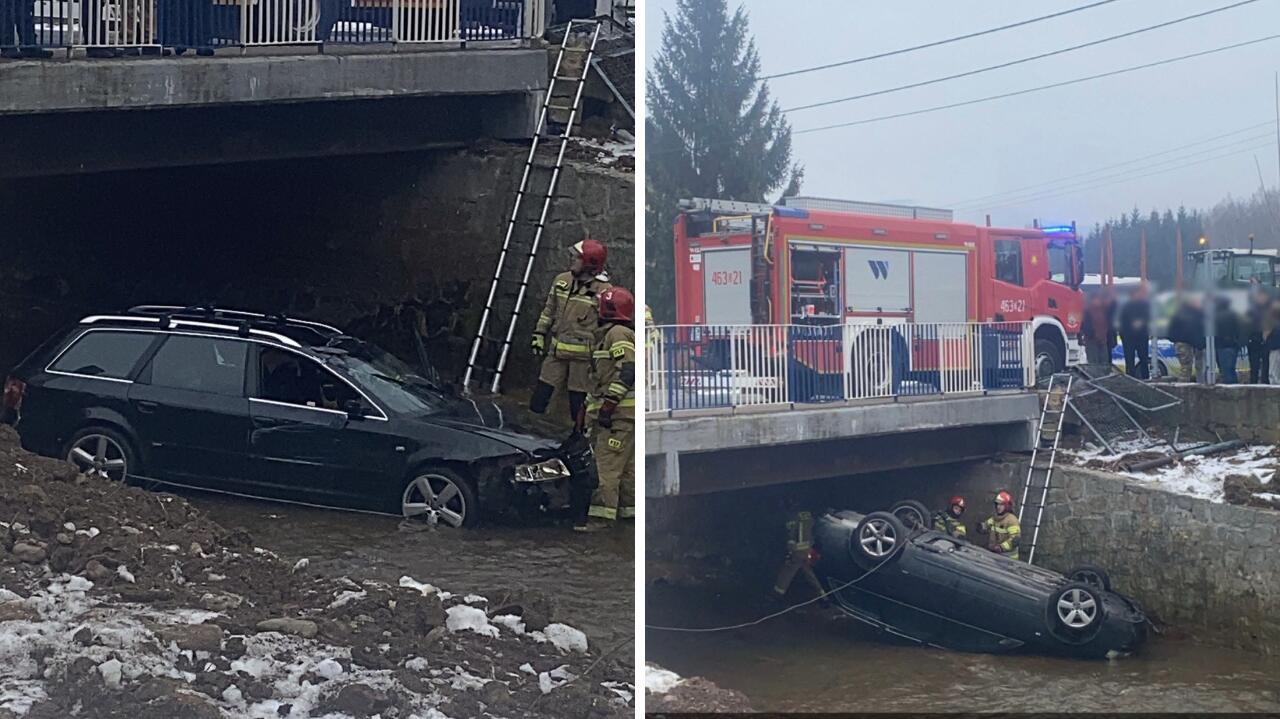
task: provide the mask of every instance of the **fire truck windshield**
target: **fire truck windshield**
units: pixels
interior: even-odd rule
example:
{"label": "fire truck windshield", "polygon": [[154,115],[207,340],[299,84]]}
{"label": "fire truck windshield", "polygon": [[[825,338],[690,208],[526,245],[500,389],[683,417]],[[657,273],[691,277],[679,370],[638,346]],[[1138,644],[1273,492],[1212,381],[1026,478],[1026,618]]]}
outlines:
{"label": "fire truck windshield", "polygon": [[1053,282],[1069,286],[1074,286],[1072,254],[1069,245],[1050,244],[1048,248],[1048,259],[1050,278]]}

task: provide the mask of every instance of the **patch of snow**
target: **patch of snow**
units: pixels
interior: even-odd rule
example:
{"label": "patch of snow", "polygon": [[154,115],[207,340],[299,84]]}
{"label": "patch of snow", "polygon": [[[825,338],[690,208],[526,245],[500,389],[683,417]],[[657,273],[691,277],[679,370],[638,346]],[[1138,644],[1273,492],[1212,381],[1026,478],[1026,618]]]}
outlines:
{"label": "patch of snow", "polygon": [[581,631],[568,625],[557,623],[548,625],[542,632],[543,636],[562,652],[572,651],[585,653],[588,649],[588,643],[586,635]]}
{"label": "patch of snow", "polygon": [[519,668],[520,671],[525,672],[536,676],[537,672],[530,663],[523,663]]}
{"label": "patch of snow", "polygon": [[1265,500],[1272,501],[1280,501],[1280,493],[1267,493],[1255,493],[1254,496]]}
{"label": "patch of snow", "polygon": [[309,564],[309,559],[304,557],[304,558],[298,560],[293,566],[291,570],[292,573],[296,573],[301,570],[305,569]]}
{"label": "patch of snow", "polygon": [[565,681],[569,681],[577,678],[578,677],[567,670],[568,665],[561,665],[547,673],[554,679]]}
{"label": "patch of snow", "polygon": [[482,602],[486,603],[488,602],[487,598],[479,595],[473,594],[469,594],[464,597],[463,601],[468,604],[480,603]]}
{"label": "patch of snow", "polygon": [[453,675],[450,681],[450,685],[452,689],[459,691],[475,690],[482,689],[488,680],[471,674],[460,666],[454,666]]}
{"label": "patch of snow", "polygon": [[413,657],[404,663],[405,668],[411,671],[420,672],[425,671],[429,668],[429,663],[427,659],[423,657]]}
{"label": "patch of snow", "polygon": [[421,583],[406,575],[401,577],[398,583],[399,587],[413,589],[418,591],[425,596],[434,594],[439,597],[442,601],[449,599],[454,595],[439,589],[431,584]]}
{"label": "patch of snow", "polygon": [[243,700],[243,695],[237,686],[233,684],[227,687],[222,693],[222,698],[229,703],[240,704]]}
{"label": "patch of snow", "polygon": [[23,597],[12,591],[2,587],[0,587],[0,602],[17,601],[23,600]]}
{"label": "patch of snow", "polygon": [[518,635],[522,635],[526,634],[526,626],[520,617],[516,615],[505,614],[496,616],[491,618],[492,622],[508,628],[514,633]]}
{"label": "patch of snow", "polygon": [[[1275,473],[1275,459],[1269,456],[1275,447],[1268,445],[1253,445],[1240,448],[1231,453],[1207,456],[1194,455],[1186,456],[1182,461],[1147,472],[1122,471],[1117,474],[1161,490],[1222,503],[1224,499],[1223,481],[1227,475],[1235,474],[1255,476],[1261,483],[1268,484]],[[1109,453],[1092,445],[1083,450],[1070,453],[1080,465],[1095,459],[1105,462],[1113,462],[1132,452],[1151,448],[1135,442],[1121,442],[1114,445],[1117,453]]]}
{"label": "patch of snow", "polygon": [[122,680],[122,664],[119,660],[112,658],[98,665],[97,669],[106,684],[113,687],[119,687]]}
{"label": "patch of snow", "polygon": [[117,567],[117,575],[126,582],[132,583],[136,583],[136,580],[133,574],[129,572],[126,565],[122,564]]}
{"label": "patch of snow", "polygon": [[331,680],[343,674],[345,670],[340,663],[330,658],[326,658],[318,663],[315,668],[316,674],[325,678]]}
{"label": "patch of snow", "polygon": [[363,590],[356,591],[350,590],[344,590],[338,594],[336,598],[327,607],[332,609],[341,607],[355,600],[362,599],[367,596],[367,592]]}
{"label": "patch of snow", "polygon": [[495,637],[499,636],[499,629],[490,623],[486,614],[483,610],[465,605],[456,605],[448,608],[447,613],[446,628],[451,632],[458,632],[468,630],[484,636]]}
{"label": "patch of snow", "polygon": [[554,689],[556,685],[547,672],[541,672],[538,676],[540,690],[543,695],[547,694]]}
{"label": "patch of snow", "polygon": [[600,686],[610,690],[623,700],[624,703],[630,704],[634,697],[634,685],[622,682],[609,681],[605,682],[601,682]]}
{"label": "patch of snow", "polygon": [[14,680],[8,681],[0,680],[0,709],[7,710],[19,716],[24,716],[34,704],[48,698],[42,682],[29,680]]}
{"label": "patch of snow", "polygon": [[667,693],[683,682],[682,678],[675,673],[648,663],[645,668],[645,688],[647,693],[660,694]]}

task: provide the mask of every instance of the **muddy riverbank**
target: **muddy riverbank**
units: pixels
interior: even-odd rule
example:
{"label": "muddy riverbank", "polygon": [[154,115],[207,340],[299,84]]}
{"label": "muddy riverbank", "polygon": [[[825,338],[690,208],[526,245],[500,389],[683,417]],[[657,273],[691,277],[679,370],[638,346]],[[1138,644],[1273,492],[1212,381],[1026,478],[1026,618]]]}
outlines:
{"label": "muddy riverbank", "polygon": [[[0,429],[0,717],[67,717],[301,717],[314,715],[404,717],[621,717],[632,713],[631,613],[629,556],[617,556],[606,566],[626,565],[624,581],[610,571],[603,579],[626,589],[625,618],[599,622],[592,637],[578,630],[560,600],[564,572],[552,573],[542,537],[570,535],[554,528],[502,540],[479,533],[403,532],[394,520],[307,510],[255,513],[247,503],[220,505],[207,514],[199,499],[152,492],[75,473],[70,465],[21,452],[10,427]],[[561,545],[562,563],[571,564],[577,556]],[[391,560],[379,561],[395,545],[405,550]],[[235,521],[227,527],[209,516],[220,513]]]}

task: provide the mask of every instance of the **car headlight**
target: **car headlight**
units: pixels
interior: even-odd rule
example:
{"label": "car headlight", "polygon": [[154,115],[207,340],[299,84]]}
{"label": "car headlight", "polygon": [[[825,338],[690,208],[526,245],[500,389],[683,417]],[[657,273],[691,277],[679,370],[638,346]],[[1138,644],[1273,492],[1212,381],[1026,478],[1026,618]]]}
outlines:
{"label": "car headlight", "polygon": [[557,458],[553,458],[540,462],[515,466],[514,479],[518,482],[539,482],[571,477],[571,473],[563,461]]}

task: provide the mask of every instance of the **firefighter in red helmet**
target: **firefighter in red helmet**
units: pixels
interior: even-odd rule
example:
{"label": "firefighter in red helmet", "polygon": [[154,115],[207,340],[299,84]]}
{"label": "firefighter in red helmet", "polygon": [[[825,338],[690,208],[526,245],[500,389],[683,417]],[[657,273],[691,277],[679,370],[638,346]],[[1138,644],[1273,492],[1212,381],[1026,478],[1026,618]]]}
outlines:
{"label": "firefighter in red helmet", "polygon": [[987,548],[991,551],[1005,555],[1012,559],[1019,560],[1020,523],[1018,518],[1013,512],[1013,499],[1010,493],[1002,490],[994,498],[994,515],[978,526],[979,532],[987,536]]}
{"label": "firefighter in red helmet", "polygon": [[636,353],[634,326],[634,297],[626,288],[610,287],[599,296],[599,324],[602,331],[592,353],[594,387],[587,403],[591,438],[599,476],[599,481],[591,500],[588,521],[579,520],[574,528],[584,532],[606,527],[618,519],[635,518],[634,432]]}
{"label": "firefighter in red helmet", "polygon": [[597,330],[598,298],[610,286],[605,270],[607,251],[604,245],[596,240],[588,239],[575,243],[570,250],[570,270],[556,276],[532,336],[531,345],[534,354],[544,357],[538,382],[531,399],[530,408],[535,413],[545,413],[553,394],[560,389],[567,390],[571,417],[576,421],[583,408],[586,395],[591,389],[590,371],[592,347]]}
{"label": "firefighter in red helmet", "polygon": [[965,499],[961,496],[952,496],[946,510],[935,512],[933,516],[933,528],[937,531],[946,533],[953,537],[961,539],[966,539],[966,528],[961,519],[965,509]]}

